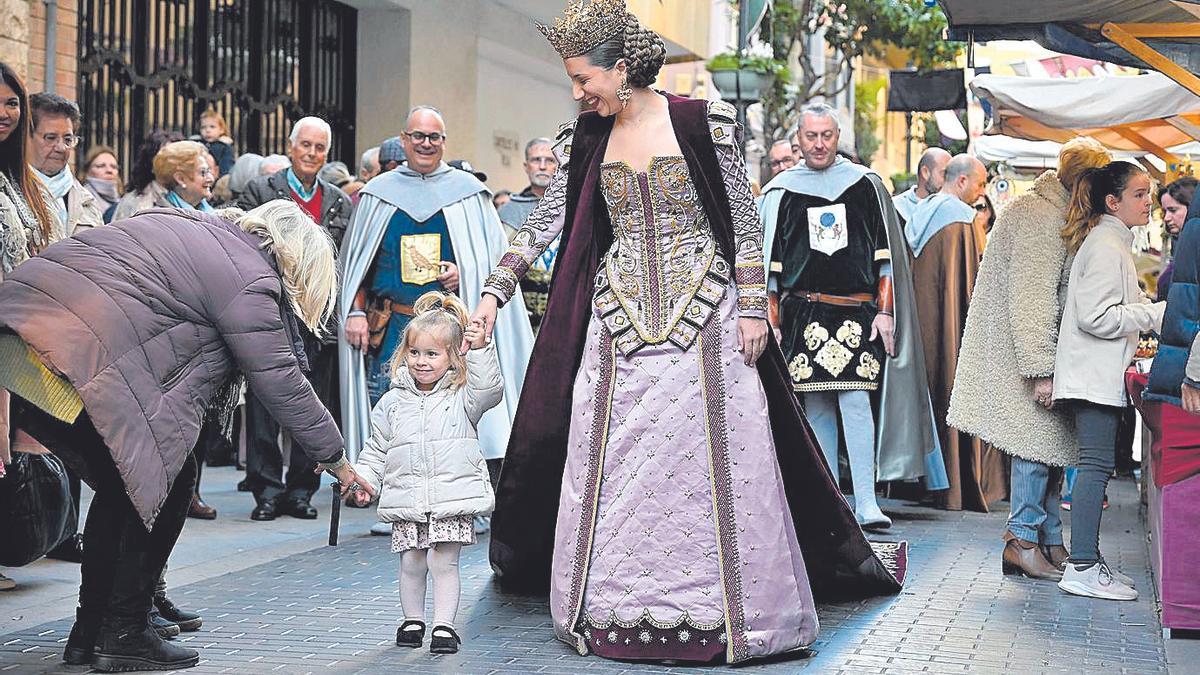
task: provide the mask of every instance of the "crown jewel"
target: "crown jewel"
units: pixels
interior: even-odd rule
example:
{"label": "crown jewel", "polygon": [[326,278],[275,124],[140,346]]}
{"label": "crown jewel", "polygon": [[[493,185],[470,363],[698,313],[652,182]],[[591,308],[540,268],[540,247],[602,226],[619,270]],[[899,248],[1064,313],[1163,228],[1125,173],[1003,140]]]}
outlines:
{"label": "crown jewel", "polygon": [[538,22],[536,26],[563,59],[579,56],[588,52],[605,41],[624,30],[627,14],[625,0],[578,0],[567,5],[562,17],[555,20],[552,27]]}

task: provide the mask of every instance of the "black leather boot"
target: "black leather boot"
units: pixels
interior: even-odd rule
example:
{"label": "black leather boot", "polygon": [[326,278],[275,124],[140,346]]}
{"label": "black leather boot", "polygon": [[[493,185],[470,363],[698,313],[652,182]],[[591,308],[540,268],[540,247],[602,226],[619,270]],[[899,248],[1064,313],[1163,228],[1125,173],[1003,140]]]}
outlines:
{"label": "black leather boot", "polygon": [[93,662],[95,648],[100,631],[101,619],[99,615],[77,608],[76,613],[76,620],[71,629],[63,655],[63,661],[69,665],[87,665]]}
{"label": "black leather boot", "polygon": [[146,617],[136,620],[107,618],[103,621],[93,664],[94,669],[101,672],[118,672],[179,669],[195,666],[199,661],[199,652],[164,640],[147,624]]}
{"label": "black leather boot", "polygon": [[203,622],[202,615],[178,608],[165,594],[154,596],[154,605],[162,617],[175,624],[184,632],[193,632],[199,630]]}

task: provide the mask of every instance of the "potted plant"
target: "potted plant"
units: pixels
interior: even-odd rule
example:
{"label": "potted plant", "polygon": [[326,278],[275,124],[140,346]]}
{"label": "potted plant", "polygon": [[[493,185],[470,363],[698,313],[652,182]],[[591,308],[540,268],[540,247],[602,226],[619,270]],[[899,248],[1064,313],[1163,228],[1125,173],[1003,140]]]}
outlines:
{"label": "potted plant", "polygon": [[785,65],[774,58],[770,44],[759,43],[749,47],[742,56],[733,50],[720,53],[711,58],[706,65],[713,83],[721,93],[723,99],[733,101],[757,101],[770,87],[778,74],[786,69]]}

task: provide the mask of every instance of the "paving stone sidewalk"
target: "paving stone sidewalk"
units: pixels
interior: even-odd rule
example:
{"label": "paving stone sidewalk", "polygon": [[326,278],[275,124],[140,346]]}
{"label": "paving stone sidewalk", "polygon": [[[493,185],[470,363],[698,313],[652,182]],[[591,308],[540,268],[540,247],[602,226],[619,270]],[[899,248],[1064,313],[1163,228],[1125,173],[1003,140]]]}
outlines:
{"label": "paving stone sidewalk", "polygon": [[[1005,578],[1000,574],[1000,540],[1005,514],[951,513],[885,501],[885,507],[897,521],[887,539],[910,541],[910,579],[901,595],[820,605],[821,636],[808,655],[740,666],[736,672],[903,673],[1167,673],[1167,659],[1152,596],[1145,541],[1133,482],[1115,480],[1109,492],[1113,506],[1105,515],[1102,546],[1109,561],[1136,580],[1142,598],[1128,603],[1093,601],[1062,594],[1053,583]],[[396,577],[399,557],[389,552],[386,537],[350,536],[336,548],[325,547],[174,589],[172,598],[182,606],[204,613],[204,629],[182,637],[183,643],[201,650],[202,661],[187,673],[697,673],[718,668],[672,667],[608,661],[593,656],[581,657],[554,639],[545,600],[503,593],[493,584],[486,558],[486,540],[464,551],[462,607],[458,621],[465,643],[459,655],[434,657],[423,650],[398,649],[392,642],[400,616]],[[70,621],[63,619],[0,637],[0,673],[81,673],[87,668],[64,666],[60,660]]]}

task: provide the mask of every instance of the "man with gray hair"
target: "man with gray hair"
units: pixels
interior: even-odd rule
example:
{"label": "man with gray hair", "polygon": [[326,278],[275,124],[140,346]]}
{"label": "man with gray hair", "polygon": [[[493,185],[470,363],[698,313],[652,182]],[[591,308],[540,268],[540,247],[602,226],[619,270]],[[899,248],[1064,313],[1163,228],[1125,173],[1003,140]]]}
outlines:
{"label": "man with gray hair", "polygon": [[380,152],[380,146],[375,146],[362,153],[360,160],[359,177],[364,183],[378,175],[381,169],[379,158]]}
{"label": "man with gray hair", "polygon": [[[455,292],[472,311],[478,303],[485,279],[509,246],[485,185],[473,173],[452,168],[443,159],[448,134],[441,113],[429,106],[417,106],[409,115],[402,135],[406,162],[373,178],[360,192],[363,196],[348,229],[343,249],[339,317],[344,327],[339,340],[344,431],[348,456],[355,457],[370,434],[370,409],[391,386],[390,361],[414,312],[413,303],[427,291]],[[505,386],[502,404],[484,414],[478,425],[478,438],[490,471],[499,471],[534,338],[520,296],[503,309],[493,337]],[[385,523],[371,529],[374,534],[392,534],[391,524]]]}
{"label": "man with gray hair", "polygon": [[[764,251],[769,251],[769,316],[787,360],[795,392],[802,397],[804,408],[836,482],[839,476],[839,436],[844,436],[854,491],[856,519],[866,529],[888,528],[892,521],[880,510],[875,493],[876,480],[913,480],[924,476],[933,486],[944,482],[934,431],[908,263],[907,248],[889,196],[878,175],[837,155],[840,130],[835,109],[821,103],[803,110],[798,133],[803,162],[775,177],[765,188],[761,210],[764,226]],[[872,392],[880,392],[878,425],[871,401]]]}
{"label": "man with gray hair", "polygon": [[[239,199],[239,206],[247,211],[275,199],[291,199],[330,234],[336,248],[340,246],[348,225],[353,207],[349,197],[339,188],[320,177],[333,138],[329,123],[317,117],[303,117],[294,124],[289,137],[288,150],[291,166],[252,180]],[[319,475],[313,472],[315,465],[289,440],[291,455],[286,478],[283,474],[283,452],[279,442],[279,426],[253,392],[246,392],[245,421],[247,452],[247,483],[257,503],[251,514],[251,520],[269,521],[281,514],[303,519],[315,519],[318,513],[311,503],[311,497],[319,487]],[[335,336],[323,342],[301,327],[308,369],[306,373],[321,402],[330,410],[335,420],[339,420],[338,364]]]}
{"label": "man with gray hair", "polygon": [[1007,496],[1007,471],[998,452],[978,439],[949,426],[946,422],[962,340],[984,243],[978,240],[974,229],[975,203],[986,191],[987,169],[977,158],[961,153],[947,163],[942,190],[919,203],[906,227],[906,233],[914,254],[913,273],[918,313],[921,320],[925,359],[931,367],[927,376],[950,485],[941,504],[951,510],[965,509],[986,512],[990,503]]}
{"label": "man with gray hair", "polygon": [[[510,200],[498,209],[499,216],[510,241],[543,197],[559,165],[553,150],[553,143],[549,138],[538,137],[528,142],[525,148],[524,168],[529,179],[529,185],[521,193],[511,195]],[[520,284],[533,329],[536,333],[545,311],[554,264],[559,247],[560,238],[555,238],[530,269]]]}
{"label": "man with gray hair", "polygon": [[952,156],[942,148],[932,147],[925,150],[919,159],[916,183],[906,191],[893,197],[893,203],[903,223],[907,223],[911,219],[913,211],[919,202],[940,191],[945,180],[946,167]]}

